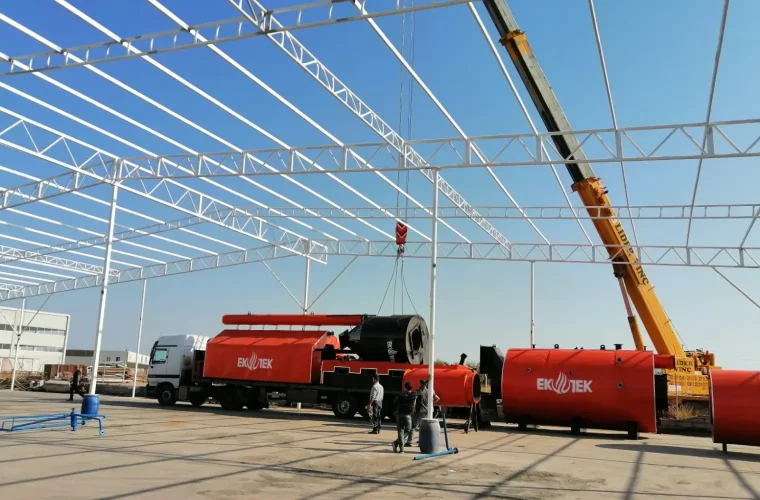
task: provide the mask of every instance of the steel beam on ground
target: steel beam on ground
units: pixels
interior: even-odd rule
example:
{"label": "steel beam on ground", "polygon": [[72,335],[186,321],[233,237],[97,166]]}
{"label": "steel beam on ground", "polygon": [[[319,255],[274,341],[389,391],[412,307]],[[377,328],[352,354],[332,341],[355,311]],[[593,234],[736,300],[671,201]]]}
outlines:
{"label": "steel beam on ground", "polygon": [[[473,0],[418,0],[417,5],[403,8],[397,7],[358,15],[349,15],[351,4],[346,0],[309,3],[303,5],[265,11],[251,8],[248,12],[255,18],[255,25],[244,17],[200,24],[188,29],[180,29],[141,35],[121,40],[117,43],[111,40],[53,51],[25,55],[11,56],[0,53],[0,76],[5,76],[75,67],[159,54],[256,37],[271,33],[299,30],[406,13],[467,3]],[[270,21],[274,15],[284,16],[287,24],[273,29]],[[304,21],[303,16],[308,16],[312,19],[318,9],[325,11],[316,13],[322,17],[318,20]],[[340,15],[335,8],[346,4],[346,15]],[[364,0],[363,5],[380,4]],[[140,48],[140,53],[133,52],[131,48]],[[206,34],[202,39],[196,34]],[[242,5],[243,1],[239,0],[235,3]]]}

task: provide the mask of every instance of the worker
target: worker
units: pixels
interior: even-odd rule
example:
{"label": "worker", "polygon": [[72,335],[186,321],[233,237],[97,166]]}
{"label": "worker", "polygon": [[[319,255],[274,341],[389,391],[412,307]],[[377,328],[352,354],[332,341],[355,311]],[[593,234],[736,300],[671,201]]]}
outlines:
{"label": "worker", "polygon": [[83,398],[84,394],[80,386],[81,371],[77,367],[73,373],[70,385],[70,397],[69,401],[73,401],[73,396],[75,392]]}
{"label": "worker", "polygon": [[[406,442],[406,446],[411,446],[413,437],[415,431],[419,431],[419,426],[422,418],[426,418],[428,406],[428,379],[424,379],[420,381],[419,390],[417,391],[417,395],[415,411],[413,417],[412,431],[410,432],[408,441]],[[434,406],[441,400],[433,391],[433,400]]]}
{"label": "worker", "polygon": [[401,396],[397,400],[396,417],[398,438],[392,443],[394,452],[404,453],[404,445],[411,445],[412,433],[412,415],[414,411],[417,397],[417,393],[413,391],[413,387],[410,382],[406,382],[404,386],[404,390]]}
{"label": "worker", "polygon": [[370,393],[370,398],[368,407],[370,412],[373,428],[369,433],[372,434],[380,434],[382,416],[382,406],[384,394],[384,390],[383,386],[379,382],[378,374],[374,374],[372,378],[373,384]]}

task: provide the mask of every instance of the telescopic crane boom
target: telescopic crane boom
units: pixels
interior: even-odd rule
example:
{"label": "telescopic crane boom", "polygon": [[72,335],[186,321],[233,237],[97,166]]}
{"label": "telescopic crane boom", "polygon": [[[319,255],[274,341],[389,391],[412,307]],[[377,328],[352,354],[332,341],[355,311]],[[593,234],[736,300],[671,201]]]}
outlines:
{"label": "telescopic crane boom", "polygon": [[[576,136],[572,134],[557,134],[551,136],[557,150],[566,161],[566,167],[573,181],[572,190],[578,193],[592,220],[601,240],[606,247],[613,265],[614,274],[620,283],[636,348],[640,350],[644,349],[643,341],[628,301],[629,296],[657,352],[675,357],[677,369],[682,372],[690,372],[715,363],[711,354],[690,355],[685,352],[628,238],[621,222],[616,218],[607,194],[607,190],[588,163]],[[524,32],[520,30],[505,0],[483,0],[487,10],[499,33],[500,41],[506,48],[546,127],[549,132],[570,131],[571,126],[529,44]]]}

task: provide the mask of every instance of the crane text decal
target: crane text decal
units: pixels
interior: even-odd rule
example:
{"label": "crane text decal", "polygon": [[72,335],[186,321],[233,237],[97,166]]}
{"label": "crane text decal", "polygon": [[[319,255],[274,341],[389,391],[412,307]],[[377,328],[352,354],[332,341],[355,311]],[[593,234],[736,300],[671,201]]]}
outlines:
{"label": "crane text decal", "polygon": [[569,379],[565,374],[560,372],[556,379],[538,378],[537,381],[537,390],[542,391],[552,391],[558,394],[575,393],[588,393],[592,392],[591,386],[592,380],[587,380]]}
{"label": "crane text decal", "polygon": [[266,369],[272,369],[273,358],[259,358],[255,352],[248,358],[238,358],[237,363],[237,368],[248,368],[249,370]]}

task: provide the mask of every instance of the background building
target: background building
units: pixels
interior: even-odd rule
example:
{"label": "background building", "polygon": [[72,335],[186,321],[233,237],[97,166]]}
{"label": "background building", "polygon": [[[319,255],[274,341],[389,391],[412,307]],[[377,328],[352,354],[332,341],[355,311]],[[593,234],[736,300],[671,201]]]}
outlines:
{"label": "background building", "polygon": [[[137,358],[138,362],[138,369],[147,369],[149,361],[149,356],[126,350],[101,350],[99,361],[99,366],[119,367],[134,368],[135,359]],[[92,366],[94,359],[94,350],[66,349],[66,363],[70,364]]]}
{"label": "background building", "polygon": [[[23,327],[19,344],[17,372],[44,372],[44,364],[63,364],[68,337],[70,322],[70,315],[30,310],[25,310],[23,314]],[[20,327],[22,318],[21,310],[12,308],[0,307],[0,372],[12,372],[16,343],[16,336],[13,330]]]}

